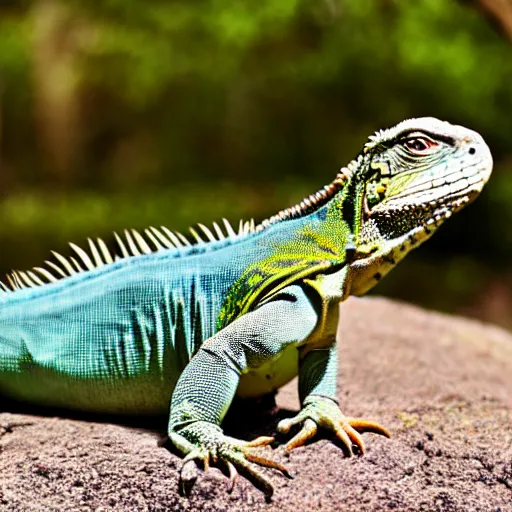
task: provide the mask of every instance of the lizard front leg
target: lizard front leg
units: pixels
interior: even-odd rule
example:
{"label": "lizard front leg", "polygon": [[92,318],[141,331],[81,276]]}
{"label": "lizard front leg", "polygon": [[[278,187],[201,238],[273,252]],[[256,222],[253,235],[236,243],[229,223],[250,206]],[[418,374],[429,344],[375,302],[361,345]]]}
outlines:
{"label": "lizard front leg", "polygon": [[337,344],[333,341],[331,348],[311,350],[301,359],[299,371],[299,393],[302,405],[301,411],[294,418],[282,420],[278,425],[278,431],[282,433],[288,433],[293,426],[303,424],[301,429],[286,445],[284,449],[288,452],[297,447],[303,445],[318,434],[319,427],[332,433],[339,442],[345,454],[349,456],[353,454],[352,445],[356,445],[361,453],[365,453],[365,446],[360,434],[364,432],[371,432],[390,437],[388,430],[377,423],[359,418],[351,418],[344,416],[339,407],[336,397],[337,363]]}
{"label": "lizard front leg", "polygon": [[186,455],[180,478],[180,485],[192,486],[196,476],[192,469],[196,460],[202,461],[206,469],[210,462],[219,462],[228,468],[232,482],[239,470],[263,491],[268,499],[272,496],[273,488],[264,475],[257,469],[257,465],[277,469],[288,476],[287,471],[282,465],[261,456],[255,451],[255,447],[268,445],[274,438],[260,438],[248,443],[224,435],[220,425],[233,399],[241,375],[275,357],[290,344],[297,344],[308,337],[315,327],[318,317],[315,309],[300,286],[290,286],[280,292],[271,300],[236,320],[206,341],[184,370],[178,381],[172,397],[168,432],[170,441]]}

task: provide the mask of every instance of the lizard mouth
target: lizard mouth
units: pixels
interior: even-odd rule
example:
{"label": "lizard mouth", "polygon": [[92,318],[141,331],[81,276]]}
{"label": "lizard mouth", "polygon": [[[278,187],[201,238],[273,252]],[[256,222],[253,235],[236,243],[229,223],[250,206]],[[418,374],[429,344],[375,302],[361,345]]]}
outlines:
{"label": "lizard mouth", "polygon": [[398,238],[407,233],[420,235],[419,238],[423,239],[430,236],[437,228],[455,213],[474,200],[478,195],[484,183],[476,174],[474,182],[468,186],[461,186],[451,187],[439,180],[424,181],[409,188],[398,194],[390,195],[390,186],[389,181],[379,181],[378,176],[373,177],[363,199],[362,217],[364,223],[376,224],[380,232],[387,233],[388,238]]}
{"label": "lizard mouth", "polygon": [[[363,201],[363,221],[385,217],[410,228],[437,224],[473,201],[479,194],[488,178],[487,165],[469,167],[461,168],[454,172],[440,176],[419,177],[410,181],[405,188],[399,189],[395,181],[387,176],[383,177],[379,169],[370,178],[367,185]],[[397,175],[398,181],[401,175]]]}
{"label": "lizard mouth", "polygon": [[364,199],[363,214],[364,220],[375,219],[379,224],[383,222],[394,227],[393,231],[405,232],[416,228],[423,229],[428,231],[429,227],[437,227],[454,213],[458,211],[471,202],[477,197],[478,193],[477,191],[460,194],[455,194],[450,196],[446,196],[436,201],[400,203],[395,204],[391,203],[384,205],[379,204],[371,208],[367,198]]}

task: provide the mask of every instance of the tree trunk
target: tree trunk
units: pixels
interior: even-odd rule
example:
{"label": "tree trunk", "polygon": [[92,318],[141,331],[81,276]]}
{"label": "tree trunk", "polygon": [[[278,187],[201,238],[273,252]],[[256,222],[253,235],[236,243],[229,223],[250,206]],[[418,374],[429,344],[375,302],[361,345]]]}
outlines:
{"label": "tree trunk", "polygon": [[512,0],[472,0],[472,3],[476,5],[499,26],[500,29],[508,39],[512,43]]}
{"label": "tree trunk", "polygon": [[77,61],[77,23],[68,10],[65,3],[59,0],[37,0],[32,7],[33,32],[32,45],[33,71],[36,117],[39,141],[44,155],[45,168],[49,174],[46,179],[54,184],[64,186],[73,182],[80,159],[81,139],[81,126],[78,90],[79,81]]}

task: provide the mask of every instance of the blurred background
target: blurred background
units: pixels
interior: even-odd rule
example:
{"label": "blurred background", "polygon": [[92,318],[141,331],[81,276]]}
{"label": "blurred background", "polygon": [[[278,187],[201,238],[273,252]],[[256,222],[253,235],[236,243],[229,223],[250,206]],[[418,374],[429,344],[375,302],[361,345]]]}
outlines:
{"label": "blurred background", "polygon": [[66,253],[66,241],[83,242],[87,236],[109,237],[112,230],[162,225],[184,230],[190,224],[226,218],[265,218],[331,181],[339,168],[357,154],[369,134],[406,118],[431,115],[481,131],[495,157],[495,173],[480,199],[445,225],[430,242],[411,255],[372,292],[399,298],[432,308],[474,316],[512,328],[512,0],[260,0],[256,2],[219,0],[101,0],[1,0],[0,13],[0,274],[41,264],[52,248]]}

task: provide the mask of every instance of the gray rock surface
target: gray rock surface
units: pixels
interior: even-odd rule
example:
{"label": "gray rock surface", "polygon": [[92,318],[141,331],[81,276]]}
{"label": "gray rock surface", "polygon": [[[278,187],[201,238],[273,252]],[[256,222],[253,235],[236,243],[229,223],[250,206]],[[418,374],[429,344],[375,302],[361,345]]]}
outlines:
{"label": "gray rock surface", "polygon": [[[340,402],[345,414],[378,420],[394,433],[391,440],[365,433],[368,451],[364,457],[344,458],[340,450],[325,440],[294,451],[288,459],[278,449],[274,457],[286,464],[296,477],[292,481],[269,472],[277,490],[271,505],[242,478],[229,496],[225,477],[215,468],[201,475],[189,499],[177,495],[178,457],[156,444],[165,429],[165,420],[151,422],[152,429],[102,422],[90,417],[71,418],[46,416],[7,412],[0,414],[0,511],[87,510],[281,511],[380,511],[385,510],[428,511],[512,511],[512,336],[501,329],[465,319],[438,314],[378,298],[352,299],[342,305],[340,333]],[[295,381],[278,393],[279,412],[235,410],[231,417],[228,433],[249,437],[273,432],[276,422],[299,408]],[[1,408],[12,412],[12,403]]]}

